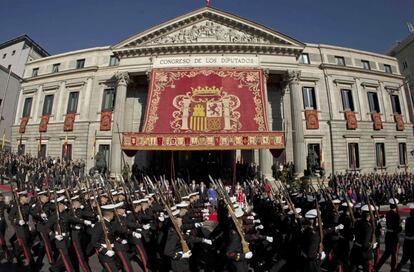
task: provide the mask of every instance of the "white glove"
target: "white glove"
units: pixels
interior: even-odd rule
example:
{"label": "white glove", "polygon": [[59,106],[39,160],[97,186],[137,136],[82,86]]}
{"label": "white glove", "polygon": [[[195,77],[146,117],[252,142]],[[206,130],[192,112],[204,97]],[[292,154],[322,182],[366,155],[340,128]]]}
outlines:
{"label": "white glove", "polygon": [[92,222],[88,220],[84,220],[84,224],[87,226],[93,225],[92,224]]}
{"label": "white glove", "polygon": [[266,239],[269,243],[272,243],[273,241],[273,237],[269,236],[267,236]]}
{"label": "white glove", "polygon": [[107,255],[109,257],[111,257],[115,255],[115,252],[112,250],[106,250],[108,251],[104,254]]}
{"label": "white glove", "polygon": [[261,220],[259,219],[255,219],[257,220],[253,220],[253,224],[254,223],[260,224],[261,222]]}
{"label": "white glove", "polygon": [[257,215],[255,212],[251,212],[251,214],[253,217]]}
{"label": "white glove", "polygon": [[80,230],[82,228],[78,225],[76,225],[75,228],[76,230]]}
{"label": "white glove", "polygon": [[25,223],[25,221],[23,220],[19,220],[18,224],[21,226],[23,226]]}
{"label": "white glove", "polygon": [[47,214],[46,213],[42,213],[41,216],[41,217],[43,220],[47,219]]}
{"label": "white glove", "polygon": [[324,251],[323,250],[320,254],[320,259],[323,260],[326,258],[326,255]]}
{"label": "white glove", "polygon": [[376,241],[374,244],[373,242],[372,248],[375,249],[377,248],[378,244]]}
{"label": "white glove", "polygon": [[146,230],[150,229],[150,224],[145,224],[144,226],[143,224],[143,229]]}
{"label": "white glove", "polygon": [[82,209],[84,209],[84,205],[80,205],[80,209],[84,210]]}
{"label": "white glove", "polygon": [[189,250],[189,251],[182,254],[182,258],[190,258],[190,257],[192,254],[191,250]]}
{"label": "white glove", "polygon": [[254,216],[248,216],[247,219],[250,220],[254,220]]}
{"label": "white glove", "polygon": [[248,251],[245,255],[245,259],[251,259],[253,257],[253,253],[249,251],[249,253]]}
{"label": "white glove", "polygon": [[339,225],[335,227],[335,231],[343,230],[344,229],[344,225],[343,224],[339,224]]}
{"label": "white glove", "polygon": [[198,228],[204,225],[202,224],[204,223],[195,223],[195,227]]}
{"label": "white glove", "polygon": [[159,221],[162,222],[165,220],[164,216],[160,215],[158,218]]}
{"label": "white glove", "polygon": [[94,228],[95,224],[91,224],[91,227]]}
{"label": "white glove", "polygon": [[262,225],[258,225],[260,226],[256,226],[256,230],[260,230],[264,229],[264,226]]}
{"label": "white glove", "polygon": [[63,236],[61,235],[56,235],[55,238],[60,241],[62,241],[63,240]]}
{"label": "white glove", "polygon": [[134,232],[132,233],[135,238],[139,239],[143,236],[141,234],[137,232]]}
{"label": "white glove", "polygon": [[128,243],[127,240],[124,239],[120,242],[124,245]]}
{"label": "white glove", "polygon": [[380,219],[379,218],[379,223],[386,223],[386,218],[385,217]]}
{"label": "white glove", "polygon": [[203,238],[202,241],[202,243],[209,244],[207,245],[212,245],[212,240]]}

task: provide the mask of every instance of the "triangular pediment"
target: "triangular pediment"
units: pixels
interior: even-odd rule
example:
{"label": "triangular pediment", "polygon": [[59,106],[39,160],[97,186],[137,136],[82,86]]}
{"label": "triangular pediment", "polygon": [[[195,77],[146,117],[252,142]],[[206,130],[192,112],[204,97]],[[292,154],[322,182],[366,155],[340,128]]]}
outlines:
{"label": "triangular pediment", "polygon": [[172,52],[177,52],[177,48],[180,48],[179,52],[190,51],[196,48],[203,48],[204,52],[209,49],[214,50],[220,49],[225,50],[225,46],[243,51],[248,48],[260,50],[266,52],[275,51],[280,48],[280,52],[289,53],[296,53],[304,48],[304,44],[287,36],[263,26],[228,13],[211,8],[206,7],[176,18],[138,34],[118,43],[111,48],[120,56],[128,56],[137,54],[150,53],[167,53],[169,49]]}

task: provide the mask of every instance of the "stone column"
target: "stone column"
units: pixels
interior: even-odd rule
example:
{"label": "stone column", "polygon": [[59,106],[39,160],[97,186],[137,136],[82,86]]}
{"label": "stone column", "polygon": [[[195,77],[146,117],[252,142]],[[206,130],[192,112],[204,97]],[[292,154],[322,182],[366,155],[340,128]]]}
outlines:
{"label": "stone column", "polygon": [[293,162],[294,160],[293,147],[293,133],[292,118],[291,112],[292,114],[291,103],[291,94],[290,89],[288,85],[289,84],[285,82],[286,85],[282,87],[282,99],[283,127],[285,139],[286,146],[285,147],[285,152],[286,162]]}
{"label": "stone column", "polygon": [[[268,149],[262,149],[260,150],[259,151],[259,163],[262,176],[263,176],[268,179],[272,179],[272,169],[273,159],[272,155]],[[269,99],[268,100],[269,94],[268,96],[267,80],[269,75],[268,71],[265,71],[264,76],[264,85],[265,105],[267,122],[269,130],[270,131],[272,131],[272,123],[273,125],[272,114]]]}
{"label": "stone column", "polygon": [[113,114],[112,138],[111,155],[111,174],[121,174],[122,170],[121,168],[122,162],[122,155],[121,144],[120,140],[123,136],[118,134],[124,131],[124,126],[125,104],[126,101],[127,87],[129,80],[129,76],[127,72],[116,72],[115,76],[117,83],[115,106]]}
{"label": "stone column", "polygon": [[302,100],[302,93],[299,82],[300,82],[300,71],[288,71],[288,76],[287,78],[290,90],[291,106],[291,116],[293,132],[292,136],[295,170],[296,174],[302,177],[303,172],[306,168],[306,159],[307,153],[305,147],[304,136],[304,132],[302,114],[303,109]]}

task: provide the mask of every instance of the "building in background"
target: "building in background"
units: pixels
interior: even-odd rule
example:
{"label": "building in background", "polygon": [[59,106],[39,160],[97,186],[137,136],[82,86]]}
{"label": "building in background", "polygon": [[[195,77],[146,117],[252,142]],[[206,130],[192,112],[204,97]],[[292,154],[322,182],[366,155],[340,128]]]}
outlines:
{"label": "building in background", "polygon": [[22,77],[24,72],[25,66],[27,62],[41,58],[51,55],[44,49],[35,42],[27,35],[20,36],[0,44],[0,64],[6,68],[11,70],[16,76]]}
{"label": "building in background", "polygon": [[3,143],[3,137],[5,140],[6,146],[10,148],[11,130],[11,126],[13,125],[16,112],[17,102],[19,96],[20,86],[20,82],[24,73],[25,66],[27,62],[44,57],[49,56],[49,53],[47,52],[30,38],[26,35],[23,35],[0,44],[0,119],[0,148]]}
{"label": "building in background", "polygon": [[268,177],[272,175],[272,166],[286,162],[294,162],[297,173],[302,173],[306,167],[308,154],[314,154],[318,165],[325,167],[327,173],[348,171],[371,172],[414,171],[414,159],[410,151],[414,149],[414,141],[409,113],[413,109],[402,87],[404,78],[394,57],[336,46],[304,43],[281,33],[235,15],[208,7],[189,13],[130,37],[114,45],[69,52],[27,62],[13,128],[12,148],[16,151],[55,157],[85,160],[88,168],[93,167],[97,151],[105,158],[112,173],[120,174],[122,163],[136,164],[138,168],[150,168],[168,175],[174,170],[184,176],[205,178],[209,172],[230,172],[236,161],[259,164],[261,173]]}
{"label": "building in background", "polygon": [[[409,103],[414,104],[414,28],[412,24],[408,22],[409,35],[403,40],[398,42],[391,48],[387,54],[398,59],[399,65],[401,73],[405,78],[405,90],[408,98],[410,97]],[[414,122],[414,112],[411,110],[410,115],[411,121]]]}

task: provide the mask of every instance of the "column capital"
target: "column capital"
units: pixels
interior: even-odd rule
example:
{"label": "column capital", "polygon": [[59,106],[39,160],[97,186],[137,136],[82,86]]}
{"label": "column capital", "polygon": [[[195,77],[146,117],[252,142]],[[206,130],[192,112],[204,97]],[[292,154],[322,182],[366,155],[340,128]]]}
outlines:
{"label": "column capital", "polygon": [[116,81],[117,79],[117,84],[120,85],[125,85],[125,86],[129,84],[130,78],[128,72],[116,72],[115,75]]}
{"label": "column capital", "polygon": [[297,70],[288,70],[286,75],[285,80],[288,84],[298,84],[300,80],[301,71]]}

